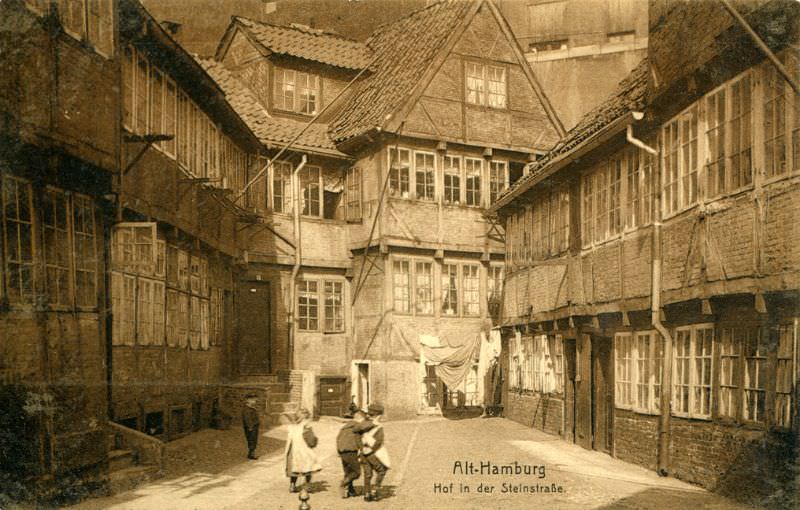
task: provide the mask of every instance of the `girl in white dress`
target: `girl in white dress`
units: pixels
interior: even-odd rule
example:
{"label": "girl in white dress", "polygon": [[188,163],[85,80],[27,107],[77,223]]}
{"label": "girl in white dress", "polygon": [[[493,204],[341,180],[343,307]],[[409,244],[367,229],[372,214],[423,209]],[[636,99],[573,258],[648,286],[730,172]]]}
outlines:
{"label": "girl in white dress", "polygon": [[313,450],[317,444],[317,440],[310,423],[310,413],[302,407],[295,416],[294,422],[288,426],[288,432],[285,450],[286,474],[290,479],[290,492],[297,492],[296,482],[299,476],[304,476],[307,486],[311,483],[312,474],[322,469],[316,454]]}

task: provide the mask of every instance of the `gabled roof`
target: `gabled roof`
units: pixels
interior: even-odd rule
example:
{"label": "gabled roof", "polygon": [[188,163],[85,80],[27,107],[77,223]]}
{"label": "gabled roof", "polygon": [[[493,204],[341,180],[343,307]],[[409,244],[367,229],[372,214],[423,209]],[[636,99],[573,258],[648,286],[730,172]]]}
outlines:
{"label": "gabled roof", "polygon": [[244,17],[234,16],[230,25],[239,27],[250,35],[253,41],[260,45],[264,49],[272,53],[287,55],[351,70],[359,70],[365,68],[371,60],[371,52],[365,44],[331,33],[296,25],[290,27],[274,25],[249,19]]}
{"label": "gabled roof", "polygon": [[[498,19],[503,30],[514,48],[519,48],[502,16],[490,0],[443,0],[416,11],[398,21],[380,26],[366,43],[373,52],[375,60],[372,73],[361,81],[356,91],[343,108],[341,113],[331,124],[331,137],[338,143],[374,130],[391,129],[387,124],[398,122],[393,117],[405,107],[409,107],[409,100],[414,98],[415,93],[421,93],[433,77],[437,60],[443,58],[446,54],[461,37],[482,5],[486,5]],[[520,49],[518,56],[545,112],[548,124],[545,129],[552,130],[555,136],[562,132],[561,126],[522,54]]]}
{"label": "gabled roof", "polygon": [[592,140],[615,121],[634,111],[641,111],[645,108],[648,79],[648,60],[645,58],[619,83],[610,97],[584,115],[576,126],[571,129],[546,155],[529,166],[529,172],[501,195],[491,209],[496,211],[509,203],[516,196],[530,188],[540,175],[579,147]]}
{"label": "gabled roof", "polygon": [[[230,72],[223,64],[212,59],[196,58],[206,71],[222,89],[227,100],[238,114],[255,134],[263,144],[269,147],[281,147],[291,141],[305,126],[306,122],[282,117],[278,118],[270,116],[267,111],[246,85]],[[291,147],[296,150],[349,159],[349,157],[338,150],[329,137],[327,124],[315,122],[306,130]]]}
{"label": "gabled roof", "polygon": [[379,27],[366,43],[375,55],[375,72],[363,80],[356,92],[343,108],[342,113],[331,125],[331,136],[338,142],[383,126],[388,117],[403,105],[422,77],[434,58],[445,46],[451,36],[476,6],[474,2],[449,0],[433,4],[392,23]]}

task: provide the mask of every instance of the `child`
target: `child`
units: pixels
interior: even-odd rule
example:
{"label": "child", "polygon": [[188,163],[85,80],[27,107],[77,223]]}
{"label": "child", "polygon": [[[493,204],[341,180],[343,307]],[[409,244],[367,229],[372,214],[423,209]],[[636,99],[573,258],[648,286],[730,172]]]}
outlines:
{"label": "child", "polygon": [[[384,445],[384,435],[382,422],[383,408],[382,404],[374,403],[367,408],[373,426],[363,433],[362,442],[362,461],[364,469],[365,484],[365,501],[377,501],[380,488],[387,470],[390,466],[390,461],[388,453]],[[376,474],[374,490],[371,486],[373,470]]]}
{"label": "child", "polygon": [[294,423],[289,425],[287,441],[285,450],[286,468],[286,474],[290,479],[289,492],[297,492],[296,483],[298,476],[304,475],[307,486],[311,483],[312,473],[322,469],[316,454],[312,449],[316,447],[317,441],[310,424],[310,413],[302,407],[294,417]]}
{"label": "child", "polygon": [[256,408],[256,394],[247,394],[245,397],[245,405],[242,411],[242,420],[244,432],[248,447],[248,453],[247,458],[253,460],[259,458],[255,455],[258,439],[260,421],[258,412]]}
{"label": "child", "polygon": [[344,477],[341,486],[341,495],[343,499],[357,495],[352,483],[359,478],[361,473],[359,462],[358,454],[361,447],[361,436],[356,432],[356,428],[365,422],[365,414],[360,409],[355,409],[353,413],[353,419],[347,422],[340,430],[337,436],[337,450],[341,460],[344,473]]}

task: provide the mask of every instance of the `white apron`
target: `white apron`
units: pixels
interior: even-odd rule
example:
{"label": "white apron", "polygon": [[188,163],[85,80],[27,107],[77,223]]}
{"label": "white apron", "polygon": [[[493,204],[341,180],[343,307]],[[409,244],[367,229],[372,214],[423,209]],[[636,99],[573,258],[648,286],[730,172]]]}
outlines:
{"label": "white apron", "polygon": [[[363,444],[371,448],[375,443],[375,435],[382,427],[382,425],[378,425],[367,432],[363,434],[362,441]],[[382,446],[374,452],[375,457],[387,468],[391,468],[389,455],[384,445],[380,445]]]}
{"label": "white apron", "polygon": [[286,469],[287,476],[291,476],[294,474],[305,474],[315,472],[322,469],[316,454],[306,443],[303,437],[304,423],[288,425],[288,435],[285,449]]}

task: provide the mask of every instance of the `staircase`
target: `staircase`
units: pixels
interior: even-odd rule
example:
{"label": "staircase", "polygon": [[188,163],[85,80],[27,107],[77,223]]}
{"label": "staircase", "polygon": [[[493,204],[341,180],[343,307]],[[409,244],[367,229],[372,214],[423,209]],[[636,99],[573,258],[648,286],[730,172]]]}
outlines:
{"label": "staircase", "polygon": [[251,389],[259,393],[265,393],[266,406],[262,416],[267,417],[267,425],[271,427],[277,426],[288,423],[284,413],[296,412],[300,407],[299,402],[292,402],[290,389],[288,381],[281,381],[278,375],[249,375],[247,376],[242,376],[236,385],[245,388]]}
{"label": "staircase", "polygon": [[[149,442],[160,442],[141,433],[121,426],[117,424],[110,424],[107,435],[108,483],[108,490],[111,495],[116,494],[130,490],[159,476],[162,466],[154,462],[152,453],[153,447],[160,450],[159,446],[154,443],[149,446]],[[130,433],[143,436],[143,438],[132,438],[128,437]],[[140,447],[142,443],[146,443],[144,447]]]}

